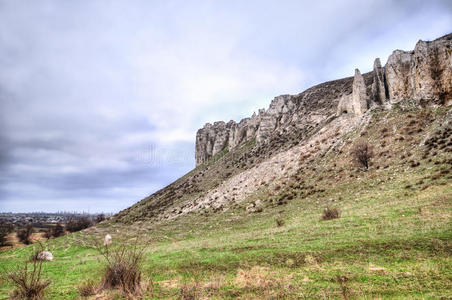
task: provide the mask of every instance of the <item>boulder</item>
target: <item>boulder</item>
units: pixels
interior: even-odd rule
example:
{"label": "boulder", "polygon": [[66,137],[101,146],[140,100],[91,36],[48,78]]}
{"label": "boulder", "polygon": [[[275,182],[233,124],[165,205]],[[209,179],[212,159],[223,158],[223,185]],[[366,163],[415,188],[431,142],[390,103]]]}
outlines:
{"label": "boulder", "polygon": [[46,251],[39,252],[36,257],[37,260],[44,261],[51,261],[53,260],[53,256],[51,252],[46,250]]}
{"label": "boulder", "polygon": [[112,244],[112,238],[110,234],[107,234],[104,238],[103,246],[104,244],[104,246],[108,246]]}

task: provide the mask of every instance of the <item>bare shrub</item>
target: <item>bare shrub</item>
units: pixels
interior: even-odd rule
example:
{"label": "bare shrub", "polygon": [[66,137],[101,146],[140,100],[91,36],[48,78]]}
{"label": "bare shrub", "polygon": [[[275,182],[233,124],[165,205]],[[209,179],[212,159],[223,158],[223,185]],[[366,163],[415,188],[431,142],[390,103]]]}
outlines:
{"label": "bare shrub", "polygon": [[17,234],[19,241],[27,245],[32,243],[31,238],[31,236],[34,231],[32,224],[27,224],[24,229],[18,231]]}
{"label": "bare shrub", "polygon": [[53,233],[53,231],[51,227],[50,229],[49,229],[44,232],[44,236],[46,239],[50,239],[52,237]]}
{"label": "bare shrub", "polygon": [[79,295],[82,297],[88,297],[96,294],[98,289],[98,288],[94,281],[90,280],[83,282],[78,288]]}
{"label": "bare shrub", "polygon": [[64,227],[63,227],[61,223],[57,223],[53,230],[53,237],[59,237],[64,235],[65,233]]}
{"label": "bare shrub", "polygon": [[66,229],[70,232],[75,232],[80,231],[87,228],[91,227],[93,225],[91,220],[87,217],[80,217],[82,218],[74,219],[70,220],[66,225]]}
{"label": "bare shrub", "polygon": [[47,239],[49,239],[53,237],[59,237],[64,235],[65,233],[64,227],[63,227],[61,223],[57,223],[56,226],[47,230],[44,235]]}
{"label": "bare shrub", "polygon": [[105,259],[107,263],[101,286],[101,288],[108,289],[113,289],[117,288],[127,295],[141,295],[142,291],[141,282],[142,274],[141,270],[144,251],[147,246],[139,246],[138,239],[138,235],[133,245],[129,247],[127,245],[123,244],[117,247],[112,247],[110,243],[100,244],[96,239],[95,244],[95,248]]}
{"label": "bare shrub", "polygon": [[198,282],[197,282],[193,285],[192,285],[185,283],[184,284],[180,289],[180,299],[183,300],[192,300],[199,299],[200,297],[200,287]]}
{"label": "bare shrub", "polygon": [[45,248],[43,244],[39,241],[38,242],[37,247],[33,246],[34,247],[34,251],[32,253],[30,257],[30,262],[38,261],[39,260],[38,257],[39,253],[45,250]]}
{"label": "bare shrub", "polygon": [[340,217],[340,213],[338,209],[336,208],[330,208],[328,207],[324,209],[322,217],[323,220],[330,220],[335,219]]}
{"label": "bare shrub", "polygon": [[371,159],[374,155],[373,147],[367,142],[365,141],[360,141],[355,144],[351,150],[351,154],[358,163],[363,166],[367,170],[369,167],[369,163]]}
{"label": "bare shrub", "polygon": [[281,227],[284,226],[285,222],[282,218],[277,218],[275,219],[277,227]]}
{"label": "bare shrub", "polygon": [[25,263],[23,268],[9,273],[7,277],[12,284],[15,288],[11,297],[13,299],[25,299],[36,300],[43,299],[45,293],[45,289],[52,283],[48,280],[43,278],[42,273],[42,261],[33,261],[32,263],[26,262]]}
{"label": "bare shrub", "polygon": [[349,299],[348,294],[349,296],[349,290],[347,286],[346,285],[347,280],[348,282],[348,278],[345,276],[343,276],[337,275],[337,280],[339,284],[341,289],[341,293],[344,300],[345,300]]}
{"label": "bare shrub", "polygon": [[14,225],[7,223],[3,223],[1,224],[0,225],[0,246],[5,246],[9,245],[7,241],[7,235],[11,233],[14,229]]}
{"label": "bare shrub", "polygon": [[106,219],[105,214],[102,213],[98,215],[97,214],[95,222],[98,223],[102,222],[103,221]]}

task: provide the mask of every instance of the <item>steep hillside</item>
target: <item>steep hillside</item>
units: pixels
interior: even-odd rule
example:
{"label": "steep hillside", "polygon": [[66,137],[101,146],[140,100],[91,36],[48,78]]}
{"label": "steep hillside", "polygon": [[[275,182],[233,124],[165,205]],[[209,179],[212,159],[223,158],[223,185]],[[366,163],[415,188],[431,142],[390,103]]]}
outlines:
{"label": "steep hillside", "polygon": [[[120,213],[115,217],[115,221],[128,223],[141,220],[156,222],[167,219],[173,219],[192,212],[207,213],[227,210],[231,207],[235,207],[268,184],[286,184],[289,178],[299,173],[304,167],[300,160],[306,157],[315,157],[314,163],[319,164],[318,158],[339,151],[346,145],[348,136],[355,130],[365,130],[372,116],[381,111],[389,112],[396,107],[428,108],[441,106],[448,107],[452,100],[452,54],[452,33],[432,42],[419,41],[413,52],[395,50],[386,64],[383,68],[379,59],[375,59],[373,71],[362,75],[357,69],[354,76],[317,85],[295,96],[285,95],[274,98],[267,110],[261,110],[256,114],[237,123],[233,121],[208,124],[198,131],[196,139],[196,156],[197,168],[172,184]],[[423,122],[422,128],[432,125],[430,120],[413,120],[413,122]],[[391,133],[385,134],[394,137],[395,132],[393,128]]]}

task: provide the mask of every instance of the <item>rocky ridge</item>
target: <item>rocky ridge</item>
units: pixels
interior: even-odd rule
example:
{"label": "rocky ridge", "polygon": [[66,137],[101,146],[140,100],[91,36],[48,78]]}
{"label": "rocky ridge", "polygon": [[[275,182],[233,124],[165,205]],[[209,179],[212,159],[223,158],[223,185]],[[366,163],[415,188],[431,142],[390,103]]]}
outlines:
{"label": "rocky ridge", "polygon": [[[168,220],[192,213],[207,214],[237,208],[264,189],[273,186],[286,186],[295,175],[303,179],[307,174],[298,175],[308,167],[315,173],[324,158],[345,153],[349,134],[353,132],[362,137],[375,114],[387,115],[397,110],[389,108],[395,105],[406,107],[433,109],[452,104],[451,74],[452,66],[452,34],[430,42],[418,41],[416,50],[410,52],[395,50],[383,68],[379,59],[375,59],[373,72],[362,74],[356,69],[355,76],[323,83],[310,88],[297,95],[283,95],[275,98],[267,110],[261,110],[256,114],[237,123],[233,121],[208,124],[198,131],[196,139],[196,168],[171,184],[119,213],[112,219],[122,222],[130,223],[146,220],[157,222]],[[412,139],[411,135],[423,128],[413,128],[417,122],[410,120],[406,126],[391,143]],[[260,210],[258,201],[247,204],[247,211]],[[422,123],[428,124],[431,120],[421,114]],[[387,151],[383,149],[380,154],[386,160]],[[443,141],[441,145],[447,147],[449,141]],[[422,54],[433,52],[432,56]]]}
{"label": "rocky ridge", "polygon": [[373,71],[362,75],[357,68],[354,76],[317,85],[297,95],[282,95],[274,98],[267,110],[261,109],[250,118],[246,118],[237,123],[236,121],[208,123],[202,128],[198,130],[196,137],[196,164],[200,165],[222,151],[231,149],[253,139],[260,145],[267,143],[276,136],[299,130],[308,126],[315,126],[334,115],[338,116],[346,113],[359,118],[369,109],[382,106],[387,108],[401,100],[412,99],[420,105],[452,105],[452,33],[432,41],[418,41],[413,51],[395,50],[389,57],[385,66],[381,66],[379,57],[374,62]]}

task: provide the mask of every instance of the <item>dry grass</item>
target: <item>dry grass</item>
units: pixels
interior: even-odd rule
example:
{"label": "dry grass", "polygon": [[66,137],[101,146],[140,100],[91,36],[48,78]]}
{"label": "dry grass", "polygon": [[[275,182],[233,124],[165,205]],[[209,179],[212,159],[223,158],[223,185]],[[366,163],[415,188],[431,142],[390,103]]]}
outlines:
{"label": "dry grass", "polygon": [[184,284],[180,289],[180,299],[185,300],[192,300],[199,299],[199,298],[201,294],[199,283],[195,283],[194,285],[189,285],[191,284],[184,283]]}
{"label": "dry grass", "polygon": [[98,292],[98,285],[96,285],[94,281],[90,280],[84,282],[78,287],[79,295],[82,297],[88,297],[94,295]]}
{"label": "dry grass", "polygon": [[25,228],[17,232],[17,236],[20,241],[21,242],[27,245],[30,244],[32,244],[32,240],[31,238],[34,231],[34,230],[31,224],[27,224]]}
{"label": "dry grass", "polygon": [[238,287],[248,289],[253,288],[266,289],[272,287],[275,283],[274,277],[273,279],[269,268],[259,266],[255,266],[250,269],[239,269],[234,282]]}

